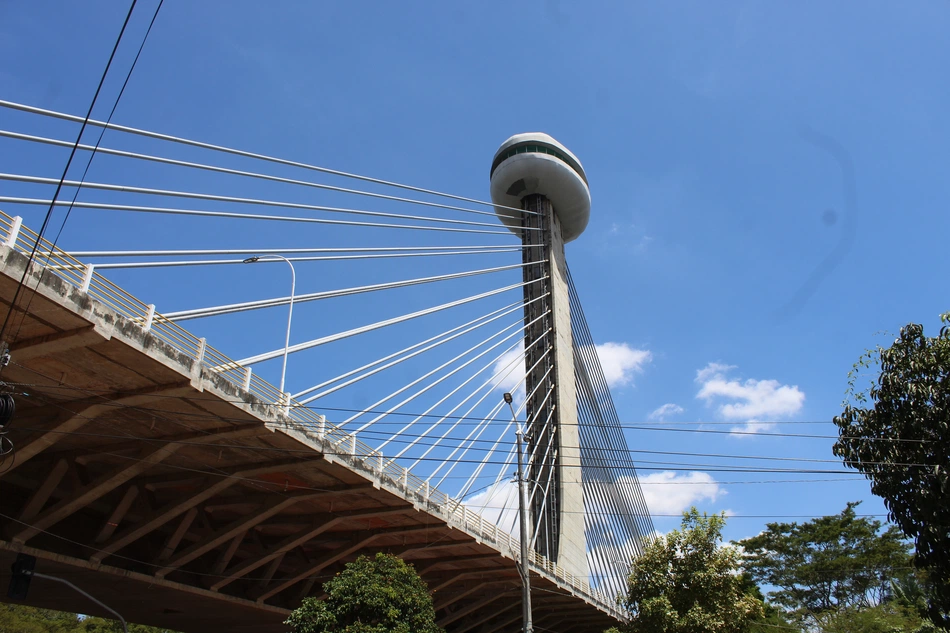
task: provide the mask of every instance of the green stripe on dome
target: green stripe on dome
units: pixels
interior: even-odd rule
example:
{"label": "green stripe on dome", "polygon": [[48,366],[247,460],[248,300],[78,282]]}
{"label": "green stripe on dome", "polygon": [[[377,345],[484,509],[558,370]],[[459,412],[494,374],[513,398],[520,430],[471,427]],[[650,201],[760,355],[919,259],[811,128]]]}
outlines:
{"label": "green stripe on dome", "polygon": [[551,155],[559,159],[573,169],[589,187],[585,172],[575,160],[555,148],[545,144],[541,144],[537,141],[524,141],[526,142],[518,143],[496,155],[491,168],[490,178],[498,166],[505,160],[518,154],[531,153],[541,153]]}

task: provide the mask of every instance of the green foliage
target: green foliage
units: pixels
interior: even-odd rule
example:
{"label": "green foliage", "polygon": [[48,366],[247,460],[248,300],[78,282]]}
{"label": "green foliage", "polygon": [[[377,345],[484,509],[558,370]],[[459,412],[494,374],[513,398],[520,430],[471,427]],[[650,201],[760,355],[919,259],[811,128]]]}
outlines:
{"label": "green foliage", "polygon": [[847,609],[829,615],[824,630],[840,633],[911,633],[919,630],[922,621],[918,616],[906,613],[892,604],[885,603],[870,607]]}
{"label": "green foliage", "polygon": [[286,622],[295,633],[441,633],[441,629],[435,624],[435,613],[431,597],[424,582],[411,565],[392,555],[379,553],[373,558],[361,556],[323,586],[328,598],[321,600],[308,598],[294,611]]}
{"label": "green foliage", "polygon": [[[915,564],[928,572],[929,615],[937,625],[950,626],[950,504],[947,500],[950,493],[950,312],[940,316],[944,324],[937,337],[926,337],[922,325],[910,324],[901,329],[900,335],[891,347],[869,351],[858,361],[849,383],[849,402],[845,402],[842,414],[833,419],[839,430],[839,439],[834,448],[835,454],[843,458],[846,465],[860,471],[871,481],[873,494],[883,498],[892,519],[903,532],[915,542]],[[879,375],[866,392],[855,389],[855,377],[859,369],[874,366],[879,369]]]}
{"label": "green foliage", "polygon": [[889,526],[884,530],[880,521],[857,516],[854,509],[859,503],[849,503],[840,514],[818,518],[804,523],[769,523],[763,533],[737,543],[743,550],[743,566],[756,582],[778,588],[769,593],[770,600],[788,611],[795,621],[807,626],[814,625],[823,626],[843,612],[870,609],[890,598],[893,579],[906,575],[910,565],[910,548],[897,528]]}
{"label": "green foliage", "polygon": [[748,572],[743,571],[740,577],[743,592],[763,603],[763,615],[751,622],[748,631],[752,633],[775,633],[779,629],[783,628],[792,633],[801,631],[800,627],[796,626],[783,610],[767,602],[759,587]]}
{"label": "green foliage", "polygon": [[[77,614],[30,607],[17,604],[0,604],[0,633],[122,633],[121,624],[117,621],[94,617],[80,618]],[[136,624],[128,624],[129,633],[175,633],[168,630]]]}
{"label": "green foliage", "polygon": [[640,557],[635,560],[628,582],[628,594],[622,602],[631,615],[631,621],[619,630],[624,632],[651,633],[741,633],[749,631],[749,623],[764,616],[762,602],[745,591],[739,570],[739,555],[733,547],[723,546],[721,533],[725,523],[724,515],[706,516],[693,508],[684,515],[681,528],[651,542]]}
{"label": "green foliage", "polygon": [[79,621],[75,614],[71,614],[13,604],[6,604],[0,603],[0,633],[70,633],[74,631],[79,631]]}

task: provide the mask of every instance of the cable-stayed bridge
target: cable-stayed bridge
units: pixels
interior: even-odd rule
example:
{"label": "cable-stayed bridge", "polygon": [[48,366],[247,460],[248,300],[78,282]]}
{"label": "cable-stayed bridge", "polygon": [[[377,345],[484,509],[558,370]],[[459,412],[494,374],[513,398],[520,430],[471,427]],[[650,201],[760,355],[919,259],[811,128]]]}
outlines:
{"label": "cable-stayed bridge", "polygon": [[[321,583],[360,553],[393,552],[413,563],[432,588],[439,621],[449,632],[520,630],[518,493],[513,481],[516,429],[525,429],[535,619],[540,628],[599,632],[622,615],[615,605],[631,560],[654,531],[562,246],[581,234],[589,211],[586,176],[576,157],[547,135],[512,136],[496,154],[491,168],[492,201],[475,200],[131,127],[91,121],[77,144],[83,117],[0,101],[0,239],[4,242],[0,294],[4,302],[3,340],[11,352],[0,378],[19,407],[6,436],[13,446],[0,468],[3,567],[19,552],[34,554],[45,572],[72,578],[134,620],[181,630],[284,630],[280,622],[304,597],[321,595]],[[29,603],[89,612],[83,600],[35,580]],[[62,164],[75,148],[78,167],[62,175]],[[501,398],[505,391],[515,396],[510,410]]]}

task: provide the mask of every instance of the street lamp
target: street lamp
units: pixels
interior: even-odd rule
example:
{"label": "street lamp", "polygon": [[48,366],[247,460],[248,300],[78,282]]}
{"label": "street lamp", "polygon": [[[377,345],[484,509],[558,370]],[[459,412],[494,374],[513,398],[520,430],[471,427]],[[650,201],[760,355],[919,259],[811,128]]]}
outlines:
{"label": "street lamp", "polygon": [[[528,557],[528,526],[527,515],[528,504],[526,480],[524,472],[522,443],[523,435],[523,430],[519,427],[516,432],[517,444],[519,503],[520,540],[521,552],[521,563],[520,568],[523,586],[523,633],[533,633],[530,580],[530,571]],[[509,407],[512,417],[512,421],[516,421],[516,416],[512,405],[513,399],[512,395],[507,392],[503,394],[503,400]]]}
{"label": "street lamp", "polygon": [[243,263],[248,264],[257,262],[268,259],[275,259],[282,260],[288,264],[291,270],[291,290],[285,341],[285,346],[283,356],[283,362],[279,388],[282,395],[284,391],[288,353],[292,319],[295,288],[295,270],[292,262],[288,259],[280,255],[262,255],[250,257],[244,260]]}

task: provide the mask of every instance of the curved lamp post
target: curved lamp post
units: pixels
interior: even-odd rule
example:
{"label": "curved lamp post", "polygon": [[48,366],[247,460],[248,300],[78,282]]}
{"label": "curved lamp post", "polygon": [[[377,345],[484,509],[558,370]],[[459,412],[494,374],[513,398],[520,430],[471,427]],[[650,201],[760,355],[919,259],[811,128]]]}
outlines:
{"label": "curved lamp post", "polygon": [[284,391],[288,353],[293,311],[295,287],[295,270],[292,262],[288,259],[280,255],[261,255],[247,258],[242,262],[246,264],[255,263],[264,260],[282,260],[288,264],[291,270],[291,290],[283,358],[283,362],[279,388],[282,395]]}

